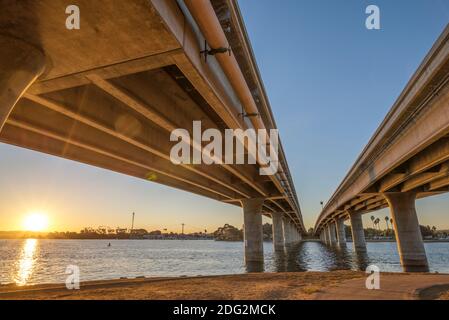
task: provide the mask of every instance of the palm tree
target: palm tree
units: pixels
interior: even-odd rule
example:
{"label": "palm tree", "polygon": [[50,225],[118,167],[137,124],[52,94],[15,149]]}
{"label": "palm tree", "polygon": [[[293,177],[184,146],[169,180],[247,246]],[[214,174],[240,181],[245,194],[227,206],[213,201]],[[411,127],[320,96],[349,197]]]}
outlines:
{"label": "palm tree", "polygon": [[376,218],[374,222],[375,224],[375,226],[376,224],[379,231],[380,229],[380,219],[378,218]]}
{"label": "palm tree", "polygon": [[390,219],[389,218],[387,215],[385,218],[387,229],[386,233],[388,236],[389,230],[389,224],[388,224]]}
{"label": "palm tree", "polygon": [[372,216],[370,217],[373,224],[373,230],[375,228],[375,224],[374,220],[375,222],[375,218],[376,217]]}

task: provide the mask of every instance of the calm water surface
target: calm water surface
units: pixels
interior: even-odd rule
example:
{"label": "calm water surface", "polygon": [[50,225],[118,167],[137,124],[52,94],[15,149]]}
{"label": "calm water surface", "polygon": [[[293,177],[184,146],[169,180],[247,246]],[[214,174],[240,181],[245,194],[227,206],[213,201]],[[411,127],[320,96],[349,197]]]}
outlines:
{"label": "calm water surface", "polygon": [[[81,281],[144,276],[150,277],[161,276],[181,276],[233,274],[246,272],[243,262],[243,242],[222,242],[194,240],[45,240],[26,239],[28,240],[0,240],[0,283],[34,284],[41,283],[63,283],[66,278],[65,270],[68,265],[77,265],[80,269]],[[331,249],[318,242],[304,242],[280,254],[273,252],[272,243],[266,242],[264,246],[265,258],[265,272],[286,271],[324,271],[344,269],[363,270],[370,264],[376,264],[383,271],[402,271],[395,243],[368,243],[368,254],[364,256],[356,256],[349,242],[346,249]],[[449,273],[449,243],[425,243],[431,271]],[[111,247],[106,246],[111,241]]]}

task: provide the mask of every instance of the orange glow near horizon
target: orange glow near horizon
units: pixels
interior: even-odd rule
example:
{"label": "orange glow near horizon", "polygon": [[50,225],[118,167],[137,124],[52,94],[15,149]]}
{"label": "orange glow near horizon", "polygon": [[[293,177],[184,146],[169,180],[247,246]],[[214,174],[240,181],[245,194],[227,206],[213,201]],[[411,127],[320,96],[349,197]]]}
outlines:
{"label": "orange glow near horizon", "polygon": [[48,215],[46,213],[40,212],[32,212],[28,214],[27,214],[23,221],[23,230],[26,231],[45,231],[48,229],[49,223]]}

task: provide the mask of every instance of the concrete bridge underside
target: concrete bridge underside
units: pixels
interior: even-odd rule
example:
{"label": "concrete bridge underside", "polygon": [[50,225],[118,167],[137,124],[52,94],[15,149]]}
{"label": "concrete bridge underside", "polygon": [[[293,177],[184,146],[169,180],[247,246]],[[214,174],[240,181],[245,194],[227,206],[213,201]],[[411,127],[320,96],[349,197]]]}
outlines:
{"label": "concrete bridge underside", "polygon": [[[171,0],[95,1],[79,0],[81,22],[79,30],[69,30],[65,28],[66,8],[72,2],[63,0],[21,1],[1,0],[0,25],[0,141],[88,164],[159,183],[228,203],[243,206],[245,217],[245,241],[247,261],[260,260],[261,218],[262,214],[276,217],[276,228],[275,247],[296,241],[305,230],[295,190],[282,146],[279,153],[279,172],[271,176],[259,176],[260,165],[174,165],[169,158],[171,147],[175,144],[169,140],[171,130],[182,127],[192,132],[192,121],[201,119],[203,129],[275,129],[276,125],[257,68],[238,8],[235,1],[178,1]],[[201,54],[205,42],[223,47],[232,46],[232,54],[219,54],[205,58]],[[255,111],[257,116],[241,116]]]}
{"label": "concrete bridge underside", "polygon": [[359,252],[366,252],[366,247],[362,221],[362,214],[388,207],[390,208],[401,262],[405,271],[428,271],[428,265],[415,208],[415,200],[449,191],[449,26],[444,31],[411,79],[404,90],[351,169],[322,211],[316,223],[315,230],[326,243],[345,245],[344,233],[337,239],[332,236],[336,229],[340,230],[344,220],[349,219],[352,227],[352,237],[355,249]]}

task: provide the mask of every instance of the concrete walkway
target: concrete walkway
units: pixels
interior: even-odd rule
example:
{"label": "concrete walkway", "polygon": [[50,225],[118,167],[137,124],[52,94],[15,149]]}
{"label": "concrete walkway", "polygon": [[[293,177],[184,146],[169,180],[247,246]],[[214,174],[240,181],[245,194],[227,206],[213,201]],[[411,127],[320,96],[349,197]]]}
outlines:
{"label": "concrete walkway", "polygon": [[449,274],[380,274],[380,289],[376,290],[368,290],[365,284],[366,278],[362,278],[347,280],[332,286],[324,288],[319,292],[314,295],[313,299],[324,300],[382,300],[425,299],[433,298],[434,290],[430,290],[429,287],[442,286],[449,290]]}

